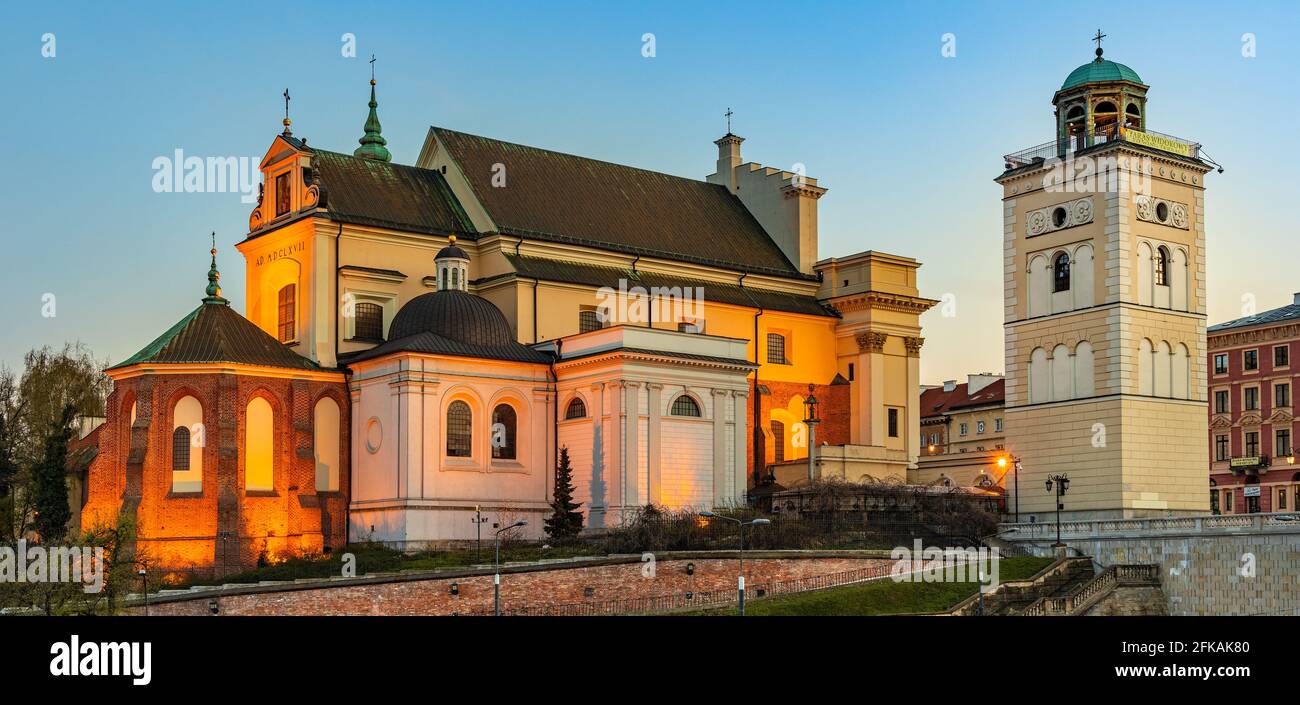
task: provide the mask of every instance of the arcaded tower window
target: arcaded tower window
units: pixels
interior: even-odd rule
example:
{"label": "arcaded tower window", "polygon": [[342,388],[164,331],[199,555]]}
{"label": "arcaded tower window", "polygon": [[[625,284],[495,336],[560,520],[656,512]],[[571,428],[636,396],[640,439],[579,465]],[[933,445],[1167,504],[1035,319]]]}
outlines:
{"label": "arcaded tower window", "polygon": [[295,315],[296,293],[296,285],[290,283],[278,291],[278,338],[281,343],[288,343],[295,339],[296,326]]}
{"label": "arcaded tower window", "polygon": [[447,456],[452,457],[470,457],[472,453],[472,411],[466,402],[458,400],[451,403],[448,408],[446,420],[447,440]]}
{"label": "arcaded tower window", "polygon": [[1062,253],[1055,258],[1053,267],[1054,271],[1054,292],[1061,292],[1070,290],[1070,263],[1068,254]]}

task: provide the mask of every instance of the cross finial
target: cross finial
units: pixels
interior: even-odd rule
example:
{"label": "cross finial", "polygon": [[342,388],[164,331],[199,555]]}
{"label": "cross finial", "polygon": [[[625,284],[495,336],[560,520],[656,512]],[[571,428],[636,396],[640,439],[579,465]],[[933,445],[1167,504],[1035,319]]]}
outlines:
{"label": "cross finial", "polygon": [[732,132],[731,118],[734,114],[731,108],[729,106],[727,110],[724,114],[726,118],[727,122],[727,134],[731,134]]}
{"label": "cross finial", "polygon": [[1102,32],[1099,28],[1096,35],[1091,39],[1097,43],[1096,55],[1099,58],[1103,55],[1103,50],[1101,46],[1102,40],[1108,36],[1102,33]]}
{"label": "cross finial", "polygon": [[369,61],[371,68],[372,75],[371,80],[371,84],[374,85],[375,83],[375,65],[376,59],[373,53]]}
{"label": "cross finial", "polygon": [[289,103],[291,99],[288,87],[286,88],[283,94],[285,105],[285,116],[283,121],[284,129],[284,134],[287,136],[292,134],[290,129],[291,121],[289,117]]}

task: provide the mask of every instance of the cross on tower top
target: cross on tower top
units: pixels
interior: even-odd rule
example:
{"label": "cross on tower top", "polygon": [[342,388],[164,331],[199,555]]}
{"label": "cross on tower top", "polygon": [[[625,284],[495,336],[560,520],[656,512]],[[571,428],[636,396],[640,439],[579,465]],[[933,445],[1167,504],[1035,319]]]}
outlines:
{"label": "cross on tower top", "polygon": [[1103,50],[1101,46],[1102,40],[1108,36],[1102,33],[1102,32],[1099,28],[1096,35],[1091,39],[1097,43],[1096,54],[1099,60],[1103,53]]}
{"label": "cross on tower top", "polygon": [[727,110],[724,114],[726,118],[727,122],[727,134],[732,134],[731,123],[731,118],[734,113],[729,106]]}
{"label": "cross on tower top", "polygon": [[371,84],[374,85],[375,83],[375,65],[376,59],[373,53],[369,61],[371,68],[372,75],[371,80]]}
{"label": "cross on tower top", "polygon": [[284,135],[288,136],[292,134],[290,129],[291,121],[289,117],[289,103],[291,99],[288,87],[286,88],[283,94],[285,105],[285,116],[283,121],[284,129]]}

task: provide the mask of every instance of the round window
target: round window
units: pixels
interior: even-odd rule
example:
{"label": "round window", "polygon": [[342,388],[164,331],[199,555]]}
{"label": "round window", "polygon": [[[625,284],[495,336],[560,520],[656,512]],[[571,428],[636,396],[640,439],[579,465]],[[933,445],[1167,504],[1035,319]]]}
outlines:
{"label": "round window", "polygon": [[382,425],[380,421],[377,417],[371,417],[368,422],[366,427],[365,440],[367,450],[372,454],[377,453],[381,446],[382,442]]}
{"label": "round window", "polygon": [[1163,202],[1158,202],[1155,211],[1157,219],[1161,222],[1167,222],[1169,215],[1169,207],[1167,203]]}
{"label": "round window", "polygon": [[1054,226],[1059,228],[1066,224],[1067,218],[1067,213],[1066,209],[1062,207],[1058,207],[1053,212],[1052,217]]}

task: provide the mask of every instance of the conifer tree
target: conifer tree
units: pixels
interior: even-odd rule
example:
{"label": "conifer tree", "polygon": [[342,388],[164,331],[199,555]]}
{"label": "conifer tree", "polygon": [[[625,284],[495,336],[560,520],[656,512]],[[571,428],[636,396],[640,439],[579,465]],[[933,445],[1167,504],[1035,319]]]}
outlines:
{"label": "conifer tree", "polygon": [[572,484],[572,469],[567,446],[561,448],[559,464],[556,470],[554,498],[551,502],[552,514],[545,522],[545,531],[550,538],[558,540],[576,537],[581,532],[583,521],[582,513],[576,511],[582,504],[573,502],[574,488]]}
{"label": "conifer tree", "polygon": [[44,544],[54,543],[62,539],[66,532],[71,515],[68,499],[68,488],[66,478],[66,462],[69,443],[72,437],[73,405],[65,406],[59,420],[45,441],[43,453],[34,470],[35,506],[37,513],[35,526]]}

